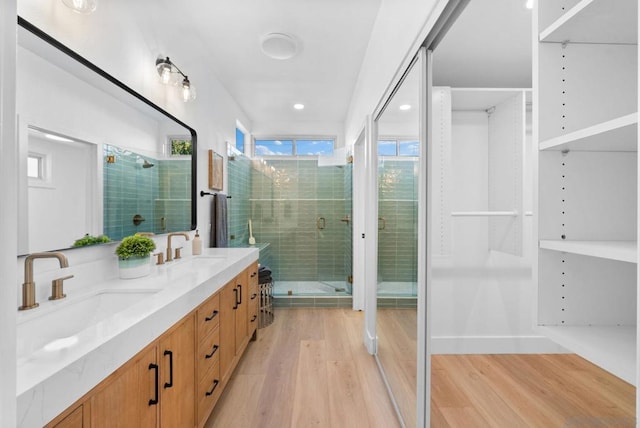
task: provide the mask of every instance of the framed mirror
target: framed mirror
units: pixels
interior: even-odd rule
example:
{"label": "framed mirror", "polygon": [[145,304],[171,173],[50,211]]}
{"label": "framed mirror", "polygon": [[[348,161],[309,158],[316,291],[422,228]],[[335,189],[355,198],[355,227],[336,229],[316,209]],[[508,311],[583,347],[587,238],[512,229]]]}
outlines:
{"label": "framed mirror", "polygon": [[25,20],[18,17],[19,30],[18,37],[17,110],[20,148],[19,241],[18,254],[62,249],[85,243],[103,241],[102,234],[114,241],[139,232],[163,233],[196,229],[196,195],[197,135],[195,130]]}

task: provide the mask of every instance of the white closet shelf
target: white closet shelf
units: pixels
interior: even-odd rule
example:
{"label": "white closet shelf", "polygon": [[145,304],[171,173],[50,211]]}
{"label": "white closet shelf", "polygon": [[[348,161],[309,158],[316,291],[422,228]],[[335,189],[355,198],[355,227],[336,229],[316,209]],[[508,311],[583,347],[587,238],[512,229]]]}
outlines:
{"label": "white closet shelf", "polygon": [[539,147],[540,150],[571,150],[594,151],[637,151],[637,135],[638,113],[636,112],[582,129],[557,137],[540,142]]}
{"label": "white closet shelf", "polygon": [[485,217],[508,216],[515,217],[519,215],[518,211],[464,211],[452,212],[451,215],[455,217]]}
{"label": "white closet shelf", "polygon": [[541,240],[538,245],[542,249],[552,250],[575,254],[590,256],[632,263],[637,263],[638,252],[636,241],[593,241],[549,240]]}
{"label": "white closet shelf", "polygon": [[558,19],[538,34],[540,42],[558,42],[599,43],[637,44],[638,35],[637,22],[638,15],[637,0],[581,0]]}
{"label": "white closet shelf", "polygon": [[636,384],[636,326],[537,326],[540,332],[562,346],[634,385]]}

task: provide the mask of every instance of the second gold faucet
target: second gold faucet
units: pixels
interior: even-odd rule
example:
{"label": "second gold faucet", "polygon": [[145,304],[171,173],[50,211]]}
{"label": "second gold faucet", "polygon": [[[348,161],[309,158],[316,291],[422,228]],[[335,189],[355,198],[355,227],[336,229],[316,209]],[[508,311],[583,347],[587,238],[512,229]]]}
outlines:
{"label": "second gold faucet", "polygon": [[[188,241],[190,240],[189,234],[186,232],[174,232],[168,234],[167,239],[166,262],[171,262],[174,258],[174,257],[172,251],[171,241],[173,236],[183,236],[187,242]],[[175,258],[180,258],[180,253],[179,251],[181,247],[176,249],[176,256]]]}

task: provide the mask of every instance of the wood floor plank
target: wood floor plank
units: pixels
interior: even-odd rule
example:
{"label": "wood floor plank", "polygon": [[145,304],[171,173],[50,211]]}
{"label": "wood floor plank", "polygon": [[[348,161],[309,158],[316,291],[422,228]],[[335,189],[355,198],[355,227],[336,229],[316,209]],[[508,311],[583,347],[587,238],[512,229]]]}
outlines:
{"label": "wood floor plank", "polygon": [[518,427],[528,426],[517,413],[507,405],[504,401],[488,384],[486,380],[481,373],[477,372],[470,362],[468,356],[460,356],[459,358],[446,360],[447,366],[447,370],[450,374],[452,379],[456,383],[469,399],[479,414],[491,425],[495,426]]}
{"label": "wood floor plank", "polygon": [[325,346],[325,342],[316,340],[302,340],[300,348],[296,380],[295,393],[293,397],[293,408],[290,427],[326,427],[331,426],[329,420],[329,399],[328,376]]}
{"label": "wood floor plank", "polygon": [[[344,314],[344,310],[337,310],[325,309],[323,320],[324,335],[326,346],[326,355],[328,361],[351,361],[353,357],[351,350],[351,346],[348,329],[346,328],[347,318]],[[362,341],[359,342],[362,346]]]}
{"label": "wood floor plank", "polygon": [[333,427],[365,428],[369,427],[369,421],[367,416],[367,411],[357,371],[352,361],[327,361],[327,367],[328,383],[331,393],[329,394],[330,416],[330,426]]}

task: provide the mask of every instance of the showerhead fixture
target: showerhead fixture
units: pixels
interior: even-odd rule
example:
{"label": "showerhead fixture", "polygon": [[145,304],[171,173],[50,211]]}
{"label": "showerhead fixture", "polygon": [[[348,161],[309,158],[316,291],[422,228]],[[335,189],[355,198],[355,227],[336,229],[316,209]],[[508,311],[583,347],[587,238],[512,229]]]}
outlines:
{"label": "showerhead fixture", "polygon": [[155,164],[151,163],[145,159],[143,164],[142,167],[146,169],[147,168],[151,168],[155,166],[153,165]]}

